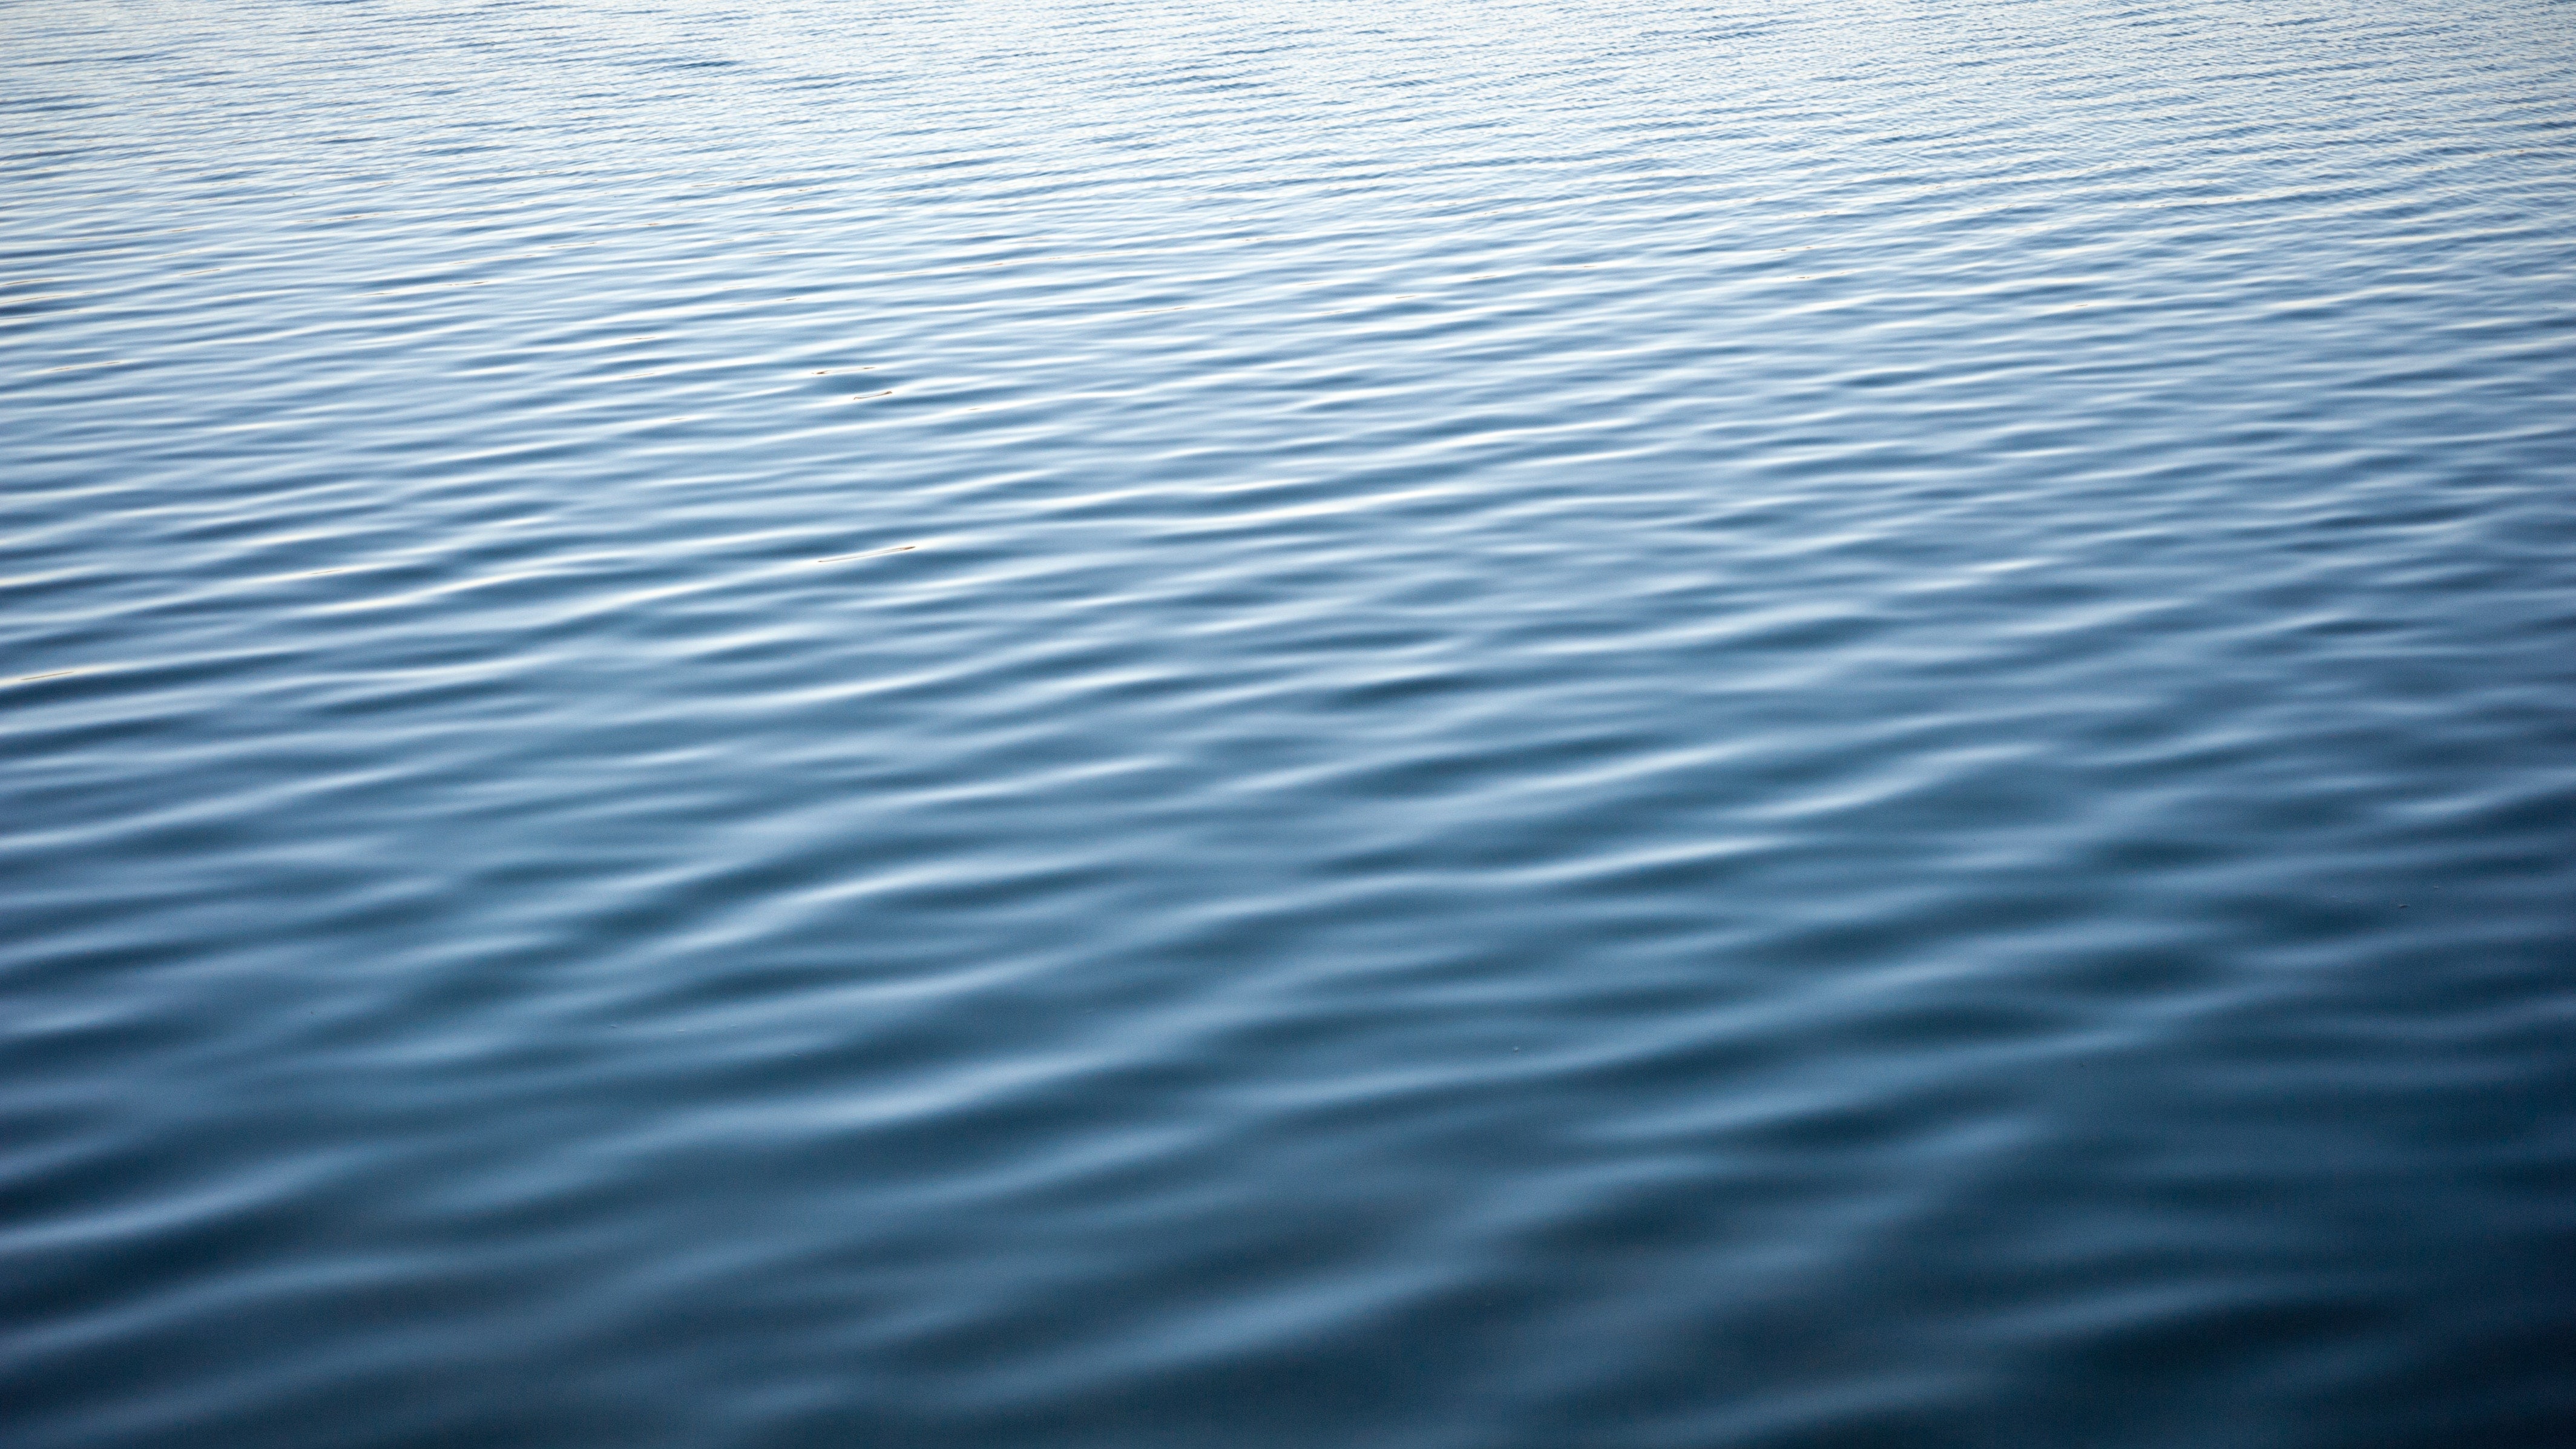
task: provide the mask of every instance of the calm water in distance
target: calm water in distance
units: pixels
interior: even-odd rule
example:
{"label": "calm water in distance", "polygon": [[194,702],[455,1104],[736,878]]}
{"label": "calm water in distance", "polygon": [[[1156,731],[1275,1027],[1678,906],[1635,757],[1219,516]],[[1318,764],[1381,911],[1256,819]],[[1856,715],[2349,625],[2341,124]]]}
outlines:
{"label": "calm water in distance", "polygon": [[0,55],[0,1441],[26,1449],[2533,1449],[2576,1443],[2576,8],[2556,0],[1720,0],[910,1],[6,0]]}

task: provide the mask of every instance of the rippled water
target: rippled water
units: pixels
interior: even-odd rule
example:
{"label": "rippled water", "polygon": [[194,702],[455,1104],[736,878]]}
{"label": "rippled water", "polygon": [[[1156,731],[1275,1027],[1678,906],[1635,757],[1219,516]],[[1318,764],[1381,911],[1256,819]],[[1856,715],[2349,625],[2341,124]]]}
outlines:
{"label": "rippled water", "polygon": [[2576,1440],[2576,8],[2549,0],[1416,3],[411,3],[407,0],[17,0],[2,11],[0,911],[0,1424],[16,1449],[116,1446],[1401,1446],[1405,1449],[2539,1446]]}

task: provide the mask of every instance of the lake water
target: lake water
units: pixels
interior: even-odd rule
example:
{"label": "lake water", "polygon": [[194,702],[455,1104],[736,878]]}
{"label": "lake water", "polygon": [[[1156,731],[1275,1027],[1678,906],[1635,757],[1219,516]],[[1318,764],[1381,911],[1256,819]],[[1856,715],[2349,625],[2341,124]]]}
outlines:
{"label": "lake water", "polygon": [[1888,0],[928,3],[14,0],[0,11],[0,1436],[16,1449],[2459,1449],[2576,1444],[2576,7],[2550,0]]}

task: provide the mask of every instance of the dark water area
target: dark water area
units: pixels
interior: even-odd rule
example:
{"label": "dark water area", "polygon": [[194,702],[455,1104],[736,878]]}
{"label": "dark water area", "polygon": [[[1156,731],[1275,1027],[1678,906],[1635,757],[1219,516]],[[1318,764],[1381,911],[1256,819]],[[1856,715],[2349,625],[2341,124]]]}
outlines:
{"label": "dark water area", "polygon": [[406,0],[13,0],[0,13],[0,1431],[11,1449],[1793,1449],[2415,1449],[2576,1444],[2576,7],[2550,0],[1393,3],[410,3]]}

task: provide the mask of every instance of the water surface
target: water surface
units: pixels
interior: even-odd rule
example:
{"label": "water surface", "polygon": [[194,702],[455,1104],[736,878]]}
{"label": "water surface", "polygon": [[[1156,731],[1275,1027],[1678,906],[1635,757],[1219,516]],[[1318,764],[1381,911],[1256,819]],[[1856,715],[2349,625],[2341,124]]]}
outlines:
{"label": "water surface", "polygon": [[802,1449],[2028,1449],[2531,1449],[2576,1438],[2576,12],[2550,0],[1412,3],[407,3],[403,0],[11,0],[0,26],[0,1422],[15,1449]]}

